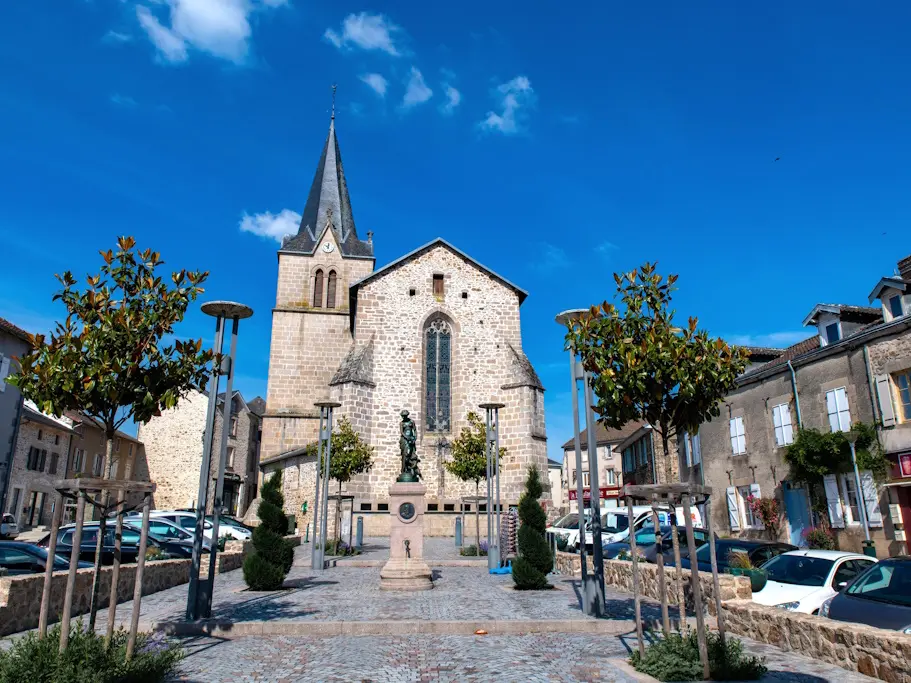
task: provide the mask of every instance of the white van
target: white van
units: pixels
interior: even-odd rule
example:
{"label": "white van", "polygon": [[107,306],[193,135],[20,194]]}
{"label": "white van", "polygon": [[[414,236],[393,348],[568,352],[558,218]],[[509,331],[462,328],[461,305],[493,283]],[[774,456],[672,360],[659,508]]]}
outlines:
{"label": "white van", "polygon": [[[602,528],[601,539],[603,544],[622,541],[629,537],[629,517],[628,508],[616,508],[608,511],[602,510],[601,523]],[[647,525],[651,527],[652,515],[652,506],[633,506],[636,532]],[[695,506],[691,506],[690,513],[694,528],[702,528],[703,522],[699,509]],[[670,515],[667,509],[658,511],[659,525],[670,525]],[[593,535],[591,531],[589,522],[586,527],[586,548],[590,550],[593,546]],[[683,516],[685,510],[681,507],[676,507],[677,524],[682,527],[685,523]]]}

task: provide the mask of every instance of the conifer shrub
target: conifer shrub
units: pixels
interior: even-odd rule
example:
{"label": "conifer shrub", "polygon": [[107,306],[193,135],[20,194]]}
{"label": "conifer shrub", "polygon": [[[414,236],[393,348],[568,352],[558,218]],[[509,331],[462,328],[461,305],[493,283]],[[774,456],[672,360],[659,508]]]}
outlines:
{"label": "conifer shrub", "polygon": [[518,534],[519,557],[514,561],[512,573],[516,588],[522,590],[538,590],[552,587],[547,583],[547,575],[552,569],[553,558],[545,536],[546,522],[546,514],[538,502],[543,490],[540,479],[540,474],[536,466],[531,466],[528,471],[525,490],[520,499],[518,512],[520,523]]}
{"label": "conifer shrub", "polygon": [[280,590],[293,562],[293,547],[283,538],[288,526],[287,518],[283,511],[284,500],[281,491],[281,472],[276,472],[272,477],[264,481],[261,490],[261,502],[257,513],[261,523],[252,532],[253,552],[244,560],[243,571],[244,579],[250,589],[260,591]]}

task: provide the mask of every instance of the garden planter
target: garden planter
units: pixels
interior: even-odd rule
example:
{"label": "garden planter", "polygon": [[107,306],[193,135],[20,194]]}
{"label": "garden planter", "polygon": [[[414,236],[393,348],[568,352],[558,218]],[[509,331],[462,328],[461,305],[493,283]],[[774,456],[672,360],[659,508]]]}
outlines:
{"label": "garden planter", "polygon": [[751,583],[751,588],[753,593],[761,591],[765,586],[768,580],[766,571],[759,569],[747,569],[729,568],[728,573],[735,576],[749,576]]}

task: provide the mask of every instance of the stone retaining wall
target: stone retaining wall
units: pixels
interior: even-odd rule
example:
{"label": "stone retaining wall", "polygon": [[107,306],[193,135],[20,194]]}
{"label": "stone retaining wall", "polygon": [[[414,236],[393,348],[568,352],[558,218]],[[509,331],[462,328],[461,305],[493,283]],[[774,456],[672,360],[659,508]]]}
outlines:
{"label": "stone retaining wall", "polygon": [[760,605],[744,600],[726,601],[722,606],[725,624],[728,631],[770,644],[784,650],[798,651],[805,656],[822,660],[838,666],[892,683],[911,683],[911,636],[854,623],[842,622]]}
{"label": "stone retaining wall", "polygon": [[[604,564],[605,585],[627,592],[633,593],[632,562],[608,559]],[[738,599],[751,600],[752,594],[749,577],[737,577],[727,574],[719,574],[719,584],[722,601]],[[640,594],[645,597],[656,600],[660,599],[659,586],[656,565],[639,562]],[[560,573],[573,575],[581,573],[581,563],[579,554],[566,553],[557,551],[557,568]],[[711,573],[699,572],[704,602],[710,614],[715,614],[714,585]],[[664,566],[665,584],[669,604],[677,606],[677,581],[675,568]],[[688,607],[692,607],[692,592],[690,586],[690,571],[684,568],[683,573],[685,599]],[[592,568],[591,557],[587,556],[589,570]]]}
{"label": "stone retaining wall", "polygon": [[[37,627],[45,574],[29,575],[0,578],[0,637]],[[143,596],[189,582],[191,563],[189,559],[146,562],[143,579]],[[246,555],[252,548],[251,541],[227,541],[225,551],[217,555],[216,574],[232,571],[240,568]],[[93,569],[79,569],[77,573],[73,604],[73,616],[89,612],[90,595]],[[53,574],[51,593],[50,618],[51,623],[58,621],[63,608],[64,593],[68,572],[60,571]],[[136,564],[122,564],[120,570],[117,591],[117,602],[131,601],[133,597]],[[107,608],[110,586],[112,567],[106,566],[101,568],[101,580],[99,593],[102,607]],[[199,574],[208,575],[208,557],[204,557]],[[299,536],[285,537],[294,546],[299,546],[301,540]]]}

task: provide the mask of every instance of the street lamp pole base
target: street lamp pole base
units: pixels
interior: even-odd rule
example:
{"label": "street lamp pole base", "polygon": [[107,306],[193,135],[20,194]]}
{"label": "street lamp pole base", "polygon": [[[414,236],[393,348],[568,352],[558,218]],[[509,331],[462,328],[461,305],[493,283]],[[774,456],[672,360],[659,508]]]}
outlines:
{"label": "street lamp pole base", "polygon": [[593,572],[583,578],[582,594],[583,596],[583,613],[589,616],[599,618],[604,616],[605,597],[603,590],[603,585],[599,582],[597,577]]}

